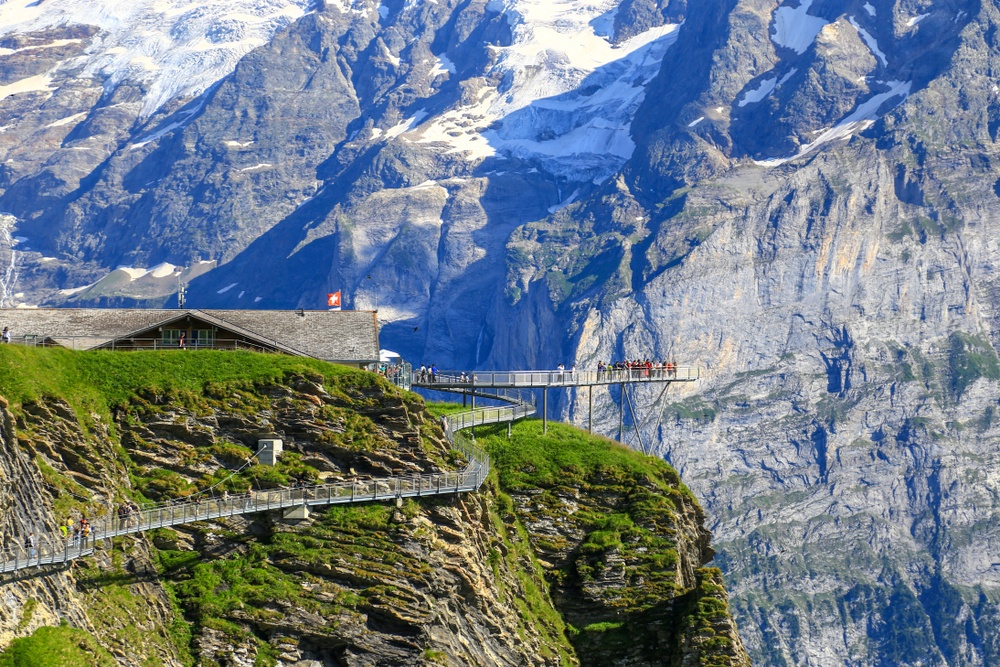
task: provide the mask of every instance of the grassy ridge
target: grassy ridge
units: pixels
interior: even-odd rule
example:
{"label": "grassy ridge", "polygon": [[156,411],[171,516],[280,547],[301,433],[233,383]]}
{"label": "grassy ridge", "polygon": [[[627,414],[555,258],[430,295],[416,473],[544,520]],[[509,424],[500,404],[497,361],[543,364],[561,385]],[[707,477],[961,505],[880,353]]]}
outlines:
{"label": "grassy ridge", "polygon": [[104,413],[111,407],[123,404],[138,390],[162,392],[200,392],[210,383],[223,385],[233,383],[258,385],[277,382],[291,374],[323,377],[325,384],[335,384],[337,378],[350,377],[352,382],[368,384],[375,381],[375,376],[346,367],[306,358],[235,351],[162,351],[120,352],[103,351],[77,352],[61,349],[42,349],[0,344],[0,395],[16,406],[47,396],[57,397],[68,402],[77,410],[86,409]]}
{"label": "grassy ridge", "polygon": [[59,667],[81,665],[87,665],[97,667],[113,667],[117,662],[87,631],[64,625],[53,627],[40,627],[31,636],[17,639],[0,655],[0,667]]}

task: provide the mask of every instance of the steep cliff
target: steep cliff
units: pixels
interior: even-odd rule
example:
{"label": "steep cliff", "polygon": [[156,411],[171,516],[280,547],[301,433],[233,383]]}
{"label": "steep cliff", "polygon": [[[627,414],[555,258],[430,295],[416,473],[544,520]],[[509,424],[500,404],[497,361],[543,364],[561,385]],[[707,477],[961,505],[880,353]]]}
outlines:
{"label": "steep cliff", "polygon": [[[528,423],[508,442],[504,432],[481,439],[494,455],[497,471],[481,493],[328,509],[300,522],[283,522],[280,513],[249,515],[117,539],[68,569],[13,577],[6,582],[7,606],[1,621],[9,661],[67,643],[108,664],[327,665],[495,664],[526,665],[749,664],[730,615],[718,571],[702,567],[712,556],[699,505],[666,464],[563,426],[544,437]],[[218,353],[85,354],[0,348],[0,392],[10,401],[4,406],[5,534],[16,540],[28,526],[48,535],[66,515],[100,516],[125,498],[164,500],[204,491],[232,493],[304,480],[435,471],[455,466],[455,456],[419,398],[390,386],[371,374],[283,357]],[[260,435],[279,434],[287,446],[278,466],[244,466]]]}

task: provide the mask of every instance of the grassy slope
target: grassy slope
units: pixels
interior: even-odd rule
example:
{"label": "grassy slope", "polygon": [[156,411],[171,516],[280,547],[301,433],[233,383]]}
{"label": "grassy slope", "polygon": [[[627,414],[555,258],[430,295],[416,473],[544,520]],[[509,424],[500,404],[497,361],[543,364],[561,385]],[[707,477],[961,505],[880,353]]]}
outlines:
{"label": "grassy slope", "polygon": [[290,374],[325,377],[325,384],[335,384],[338,378],[347,378],[356,383],[373,383],[375,376],[345,367],[314,360],[280,355],[266,355],[247,352],[210,351],[184,352],[173,351],[128,353],[104,351],[82,353],[59,349],[35,349],[16,346],[0,346],[0,394],[16,406],[47,396],[63,398],[77,410],[92,410],[105,414],[109,407],[125,404],[137,390],[172,392],[201,392],[210,384],[262,384],[278,382]]}

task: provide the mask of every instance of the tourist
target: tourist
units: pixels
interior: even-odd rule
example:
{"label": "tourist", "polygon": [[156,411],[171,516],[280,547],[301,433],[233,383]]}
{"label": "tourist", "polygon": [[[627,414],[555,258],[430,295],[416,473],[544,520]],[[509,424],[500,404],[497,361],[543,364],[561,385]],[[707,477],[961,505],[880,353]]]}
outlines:
{"label": "tourist", "polygon": [[4,326],[3,330],[0,336],[0,340],[4,343],[11,343],[11,337],[12,333],[9,327]]}
{"label": "tourist", "polygon": [[186,332],[180,332],[178,344],[180,349],[186,349]]}
{"label": "tourist", "polygon": [[36,554],[35,543],[35,539],[33,531],[28,533],[29,534],[26,540],[26,546],[28,550],[29,558],[35,558]]}

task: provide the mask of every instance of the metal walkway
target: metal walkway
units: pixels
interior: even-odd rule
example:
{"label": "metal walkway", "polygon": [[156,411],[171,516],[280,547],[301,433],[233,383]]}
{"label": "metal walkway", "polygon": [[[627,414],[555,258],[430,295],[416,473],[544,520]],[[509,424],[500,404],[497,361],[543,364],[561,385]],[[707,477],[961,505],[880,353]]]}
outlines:
{"label": "metal walkway", "polygon": [[578,387],[627,383],[691,382],[699,379],[700,373],[697,367],[677,366],[670,370],[663,368],[644,368],[597,370],[506,371],[479,371],[469,372],[443,371],[435,375],[420,376],[419,372],[413,371],[412,386],[430,389],[456,389],[465,390],[479,388],[535,388],[540,389],[566,387]]}
{"label": "metal walkway", "polygon": [[460,471],[398,476],[340,482],[289,489],[264,490],[194,501],[161,503],[145,507],[123,519],[113,515],[113,508],[108,507],[108,516],[92,521],[90,535],[85,539],[64,539],[59,535],[37,535],[34,551],[25,545],[0,550],[0,574],[49,565],[58,565],[93,554],[95,544],[99,541],[165,527],[273,510],[401,499],[476,491],[480,488],[490,471],[490,457],[472,442],[455,437],[455,432],[472,426],[510,421],[534,414],[534,406],[511,405],[498,408],[481,408],[449,416],[444,422],[445,432],[454,447],[465,455],[469,465]]}
{"label": "metal walkway", "polygon": [[[697,367],[670,365],[666,367],[589,370],[511,371],[444,371],[433,374],[413,371],[410,380],[411,386],[426,389],[462,393],[472,398],[471,408],[475,408],[475,399],[483,390],[494,389],[499,394],[501,390],[540,389],[542,393],[542,410],[543,432],[547,430],[548,389],[587,387],[588,391],[588,430],[593,432],[593,386],[619,385],[619,432],[618,441],[622,440],[624,409],[627,401],[635,421],[635,409],[626,390],[626,385],[661,383],[664,387],[660,399],[668,386],[675,382],[694,382],[700,378],[700,371]],[[493,399],[514,402],[502,396],[489,395]]]}

